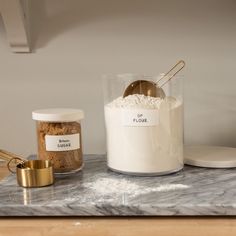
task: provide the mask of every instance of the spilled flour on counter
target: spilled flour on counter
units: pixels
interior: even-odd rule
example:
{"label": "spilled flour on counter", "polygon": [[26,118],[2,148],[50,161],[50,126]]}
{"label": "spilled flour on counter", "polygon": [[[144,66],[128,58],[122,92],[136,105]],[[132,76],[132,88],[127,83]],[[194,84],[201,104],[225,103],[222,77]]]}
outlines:
{"label": "spilled flour on counter", "polygon": [[97,194],[106,195],[112,195],[116,194],[127,193],[127,192],[134,197],[135,196],[142,194],[147,194],[153,192],[164,192],[176,190],[181,190],[190,188],[190,186],[181,184],[163,184],[156,187],[148,187],[142,186],[125,179],[114,179],[100,178],[93,182],[84,184],[84,187],[88,188],[93,191]]}

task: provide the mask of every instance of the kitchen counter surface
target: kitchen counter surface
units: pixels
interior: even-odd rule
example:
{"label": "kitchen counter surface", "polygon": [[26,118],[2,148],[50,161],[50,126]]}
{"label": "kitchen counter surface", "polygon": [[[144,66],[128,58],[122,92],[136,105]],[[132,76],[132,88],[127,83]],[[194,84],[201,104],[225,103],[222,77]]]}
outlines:
{"label": "kitchen counter surface", "polygon": [[236,215],[236,169],[210,169],[185,166],[184,170],[171,175],[158,177],[137,177],[121,175],[107,170],[105,156],[90,155],[85,157],[85,166],[82,172],[79,172],[71,176],[64,176],[56,177],[55,185],[41,188],[28,189],[19,187],[16,182],[16,177],[12,174],[4,179],[0,183],[0,216],[146,216],[202,216],[219,215],[223,216],[232,215]]}

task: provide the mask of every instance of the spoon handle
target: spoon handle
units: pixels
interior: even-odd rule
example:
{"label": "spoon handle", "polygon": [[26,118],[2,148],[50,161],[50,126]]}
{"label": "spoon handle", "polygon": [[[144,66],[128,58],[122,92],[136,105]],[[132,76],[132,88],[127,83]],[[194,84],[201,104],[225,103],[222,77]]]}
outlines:
{"label": "spoon handle", "polygon": [[4,150],[0,149],[0,159],[2,159],[6,161],[9,161],[14,158],[15,159],[21,160],[22,161],[26,161],[25,159],[20,156]]}
{"label": "spoon handle", "polygon": [[157,86],[161,87],[160,88],[164,86],[166,83],[170,81],[172,77],[173,77],[181,70],[182,70],[185,65],[185,62],[182,60],[181,60],[175,64],[166,74],[165,72],[165,75],[159,79],[156,83],[157,85],[161,80],[166,79],[168,79],[162,84]]}

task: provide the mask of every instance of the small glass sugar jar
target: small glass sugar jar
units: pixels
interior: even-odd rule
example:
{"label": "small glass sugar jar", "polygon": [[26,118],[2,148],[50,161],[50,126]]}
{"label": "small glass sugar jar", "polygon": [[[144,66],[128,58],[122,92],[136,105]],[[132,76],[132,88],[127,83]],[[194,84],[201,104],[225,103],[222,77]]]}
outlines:
{"label": "small glass sugar jar", "polygon": [[81,121],[84,117],[84,111],[76,109],[60,108],[55,109],[50,109],[36,110],[32,112],[32,117],[36,122],[37,130],[38,152],[38,158],[44,160],[51,160],[54,168],[54,172],[58,174],[64,174],[73,173],[78,171],[82,169],[83,163],[82,147],[81,130]]}

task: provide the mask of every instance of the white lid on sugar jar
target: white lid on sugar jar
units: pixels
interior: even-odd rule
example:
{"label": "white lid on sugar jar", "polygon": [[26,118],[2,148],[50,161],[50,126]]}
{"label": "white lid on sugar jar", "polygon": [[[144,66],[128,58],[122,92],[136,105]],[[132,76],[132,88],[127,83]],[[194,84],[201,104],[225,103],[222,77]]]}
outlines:
{"label": "white lid on sugar jar", "polygon": [[83,111],[78,109],[62,108],[54,108],[50,109],[46,109],[36,110],[32,112],[32,119],[37,121],[54,122],[72,122],[82,120],[84,117],[84,113]]}

